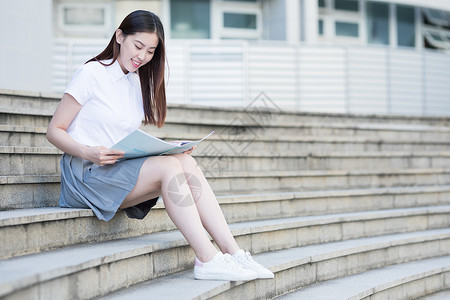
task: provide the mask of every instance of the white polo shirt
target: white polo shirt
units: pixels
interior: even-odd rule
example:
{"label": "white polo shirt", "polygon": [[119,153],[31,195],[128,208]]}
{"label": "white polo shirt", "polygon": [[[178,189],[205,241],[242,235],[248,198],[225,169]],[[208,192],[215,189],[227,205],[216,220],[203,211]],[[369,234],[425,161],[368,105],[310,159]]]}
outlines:
{"label": "white polo shirt", "polygon": [[[111,66],[104,66],[98,62],[89,62],[77,70],[65,91],[72,96],[83,106],[70,125],[67,131],[70,136],[76,141],[85,145],[92,146],[101,146],[110,147],[132,132],[140,126],[144,116],[142,97],[140,83],[138,74],[130,72],[125,74],[116,60]],[[112,62],[107,60],[102,62],[107,63]]]}

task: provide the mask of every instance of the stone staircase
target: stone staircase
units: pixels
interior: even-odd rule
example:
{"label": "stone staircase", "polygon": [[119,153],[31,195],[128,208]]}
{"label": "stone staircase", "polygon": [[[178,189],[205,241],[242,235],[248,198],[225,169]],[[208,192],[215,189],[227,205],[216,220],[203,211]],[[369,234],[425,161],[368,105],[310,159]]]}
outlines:
{"label": "stone staircase", "polygon": [[147,299],[152,296],[161,299],[312,299],[409,299],[423,296],[450,289],[450,118],[435,117],[379,116],[283,112],[263,98],[242,109],[170,105],[167,123],[163,129],[145,128],[148,132],[165,139],[199,139],[214,129],[216,133],[200,144],[194,153],[215,192],[233,233],[240,246],[251,251],[256,259],[275,273],[275,279],[246,282],[198,281],[193,279],[193,251],[173,225],[160,202],[143,221],[128,219],[121,211],[109,222],[99,221],[90,210],[58,208],[60,151],[49,144],[45,137],[46,127],[59,100],[57,96],[2,90],[0,94],[0,267],[0,299]]}

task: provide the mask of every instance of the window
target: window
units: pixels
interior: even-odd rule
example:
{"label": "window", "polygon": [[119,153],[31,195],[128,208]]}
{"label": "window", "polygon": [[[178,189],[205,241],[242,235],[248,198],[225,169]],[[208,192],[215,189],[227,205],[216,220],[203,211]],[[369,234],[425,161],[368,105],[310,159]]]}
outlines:
{"label": "window", "polygon": [[213,1],[214,9],[213,7],[215,17],[212,21],[217,30],[214,34],[214,38],[225,39],[259,39],[262,35],[262,5],[260,0],[216,0]]}
{"label": "window", "polygon": [[389,8],[388,4],[375,2],[367,2],[367,38],[369,44],[376,44],[389,45]]}
{"label": "window", "polygon": [[337,10],[350,11],[354,12],[358,12],[359,10],[358,0],[335,0],[334,3],[334,8]]}
{"label": "window", "polygon": [[171,28],[171,38],[193,38],[206,39],[210,38],[210,0],[194,0],[190,1],[180,0],[173,0],[170,2]]}
{"label": "window", "polygon": [[363,16],[361,10],[361,0],[324,0],[318,2],[319,8],[319,14],[318,33],[320,40],[327,41],[331,41],[336,43],[355,44],[362,44],[361,24],[363,19]]}
{"label": "window", "polygon": [[92,9],[87,8],[77,7],[64,7],[63,12],[64,10],[64,23],[67,25],[81,25],[102,26],[105,22],[105,9],[100,7],[96,8],[90,8]]}
{"label": "window", "polygon": [[358,37],[359,35],[359,28],[358,24],[354,23],[338,21],[336,21],[335,24],[335,34],[336,36],[349,37]]}
{"label": "window", "polygon": [[92,2],[90,3],[63,2],[57,4],[57,23],[55,28],[56,30],[56,36],[63,37],[103,38],[110,37],[112,24],[110,17],[111,13],[111,8],[109,4]]}
{"label": "window", "polygon": [[321,36],[325,35],[324,34],[324,24],[323,20],[319,19],[318,22],[318,34]]}
{"label": "window", "polygon": [[411,47],[415,47],[415,12],[413,7],[399,5],[396,10],[397,24],[397,45],[400,46]]}
{"label": "window", "polygon": [[256,24],[257,19],[255,14],[251,14],[229,13],[224,13],[224,22],[223,26],[229,28],[253,29],[257,29],[257,22]]}

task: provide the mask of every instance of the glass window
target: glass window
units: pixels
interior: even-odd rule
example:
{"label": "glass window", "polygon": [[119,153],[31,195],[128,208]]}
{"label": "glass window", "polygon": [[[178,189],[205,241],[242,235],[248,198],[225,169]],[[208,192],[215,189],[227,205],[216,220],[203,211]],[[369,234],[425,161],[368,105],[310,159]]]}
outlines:
{"label": "glass window", "polygon": [[359,27],[357,23],[354,23],[337,21],[335,23],[335,35],[337,36],[354,37],[358,37],[359,35]]}
{"label": "glass window", "polygon": [[66,25],[103,25],[105,22],[105,10],[102,8],[77,7],[76,7],[64,7],[64,20]]}
{"label": "glass window", "polygon": [[397,46],[415,47],[415,12],[413,7],[407,6],[401,6],[400,4],[397,8]]}
{"label": "glass window", "polygon": [[171,38],[210,38],[210,0],[193,0],[189,1],[181,0],[170,0],[171,28]]}
{"label": "glass window", "polygon": [[372,2],[367,2],[367,35],[369,44],[378,44],[389,45],[389,8],[388,4],[384,3]]}
{"label": "glass window", "polygon": [[322,36],[324,35],[324,24],[323,20],[318,20],[318,34]]}
{"label": "glass window", "polygon": [[255,29],[257,28],[256,19],[257,19],[255,14],[250,14],[230,13],[224,13],[224,22],[223,26],[227,28],[232,28],[251,29]]}
{"label": "glass window", "polygon": [[335,0],[334,5],[335,3],[335,9],[337,10],[341,10],[357,12],[359,11],[359,7],[358,2],[357,0]]}
{"label": "glass window", "polygon": [[326,4],[325,6],[325,0],[319,0],[318,4],[320,8],[325,8]]}

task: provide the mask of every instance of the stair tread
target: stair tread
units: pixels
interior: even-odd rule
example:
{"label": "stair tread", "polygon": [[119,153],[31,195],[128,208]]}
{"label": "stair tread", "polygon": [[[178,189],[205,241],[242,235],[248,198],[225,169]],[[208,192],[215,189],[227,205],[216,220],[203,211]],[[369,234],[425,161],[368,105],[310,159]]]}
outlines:
{"label": "stair tread", "polygon": [[[450,151],[446,150],[432,150],[428,151],[375,151],[345,152],[315,153],[311,152],[307,154],[281,153],[275,155],[272,153],[224,153],[221,157],[248,158],[254,157],[271,158],[276,158],[319,157],[342,158],[350,158],[354,157],[358,158],[377,157],[423,157],[433,157],[437,156],[446,157],[450,157]],[[16,146],[0,146],[0,154],[61,154],[63,152],[54,147],[38,147]],[[200,152],[193,155],[197,157],[210,157],[209,155],[205,155]]]}
{"label": "stair tread", "polygon": [[[271,122],[265,123],[264,127],[268,128],[273,127],[295,127],[293,128],[304,127],[343,128],[369,130],[381,130],[398,131],[402,132],[407,131],[441,131],[446,132],[450,131],[449,127],[429,124],[399,123],[390,123],[385,121],[383,116],[376,118],[372,115],[319,113],[297,112],[285,112],[273,112]],[[225,117],[217,117],[206,115],[201,119],[196,119],[180,118],[175,112],[170,113],[170,110],[179,108],[184,109],[196,110],[202,112],[206,110],[210,113],[224,114],[229,112],[244,113],[242,108],[223,108],[191,105],[187,106],[168,104],[169,113],[166,122],[167,124],[171,123],[203,125],[243,127],[261,127],[258,122],[250,118],[241,124],[239,123],[231,124],[229,118]],[[9,106],[0,106],[0,113],[7,113],[29,115],[43,116],[47,117],[52,116],[58,102],[56,100],[50,107],[45,109],[36,107],[20,108]],[[345,121],[334,121],[334,123],[302,123],[297,120],[286,120],[285,116],[301,116],[316,117],[320,116],[325,117],[348,119],[358,118],[375,120],[376,121],[365,123],[359,122],[358,124],[350,123],[345,123]],[[407,116],[402,118],[402,116],[396,116],[403,119],[421,122],[426,119],[431,120],[446,120],[446,117],[435,117],[429,116],[425,118],[421,117]]]}
{"label": "stair tread", "polygon": [[[437,192],[450,191],[450,185],[443,185],[439,186],[434,186],[395,187],[383,188],[340,190],[294,192],[254,194],[226,195],[217,197],[220,204],[240,202],[256,202],[276,200],[285,200],[302,198],[329,197],[359,195],[386,194],[390,193],[395,194],[429,192]],[[50,207],[44,208],[16,209],[14,210],[0,211],[0,228],[3,226],[11,226],[30,223],[84,217],[94,217],[93,212],[89,209]],[[165,207],[162,202],[158,202],[154,209],[161,209]]]}
{"label": "stair tread", "polygon": [[[278,271],[291,268],[295,266],[320,261],[337,255],[344,256],[356,251],[366,251],[378,247],[387,247],[404,243],[407,241],[419,241],[423,238],[450,234],[450,229],[442,229],[440,230],[434,230],[408,233],[404,234],[396,234],[342,241],[280,250],[254,255],[255,260],[267,267],[275,273]],[[142,283],[136,285],[107,295],[104,299],[144,299],[150,295],[159,295],[167,299],[174,299],[182,290],[184,295],[188,300],[197,297],[205,299],[233,286],[239,285],[240,282],[232,283],[225,281],[194,280],[192,270],[182,272],[166,276]],[[314,298],[304,298],[307,299],[316,299]]]}
{"label": "stair tread", "polygon": [[[87,267],[91,267],[121,259],[169,248],[187,245],[187,243],[179,231],[171,231],[149,234],[128,238],[88,244],[76,245],[55,250],[17,257],[4,260],[0,260],[0,295],[7,290],[14,287],[19,288],[25,285],[33,284],[40,280],[50,279],[60,275],[79,271]],[[442,234],[450,236],[450,228],[439,229],[388,235],[315,245],[303,247],[301,253],[309,253],[317,255],[317,249],[326,249],[322,254],[332,251],[344,251],[349,247],[365,245],[370,248],[373,243],[394,243],[402,239],[418,238],[430,235]],[[333,214],[324,216],[302,217],[229,224],[234,236],[280,229],[290,226],[296,228],[300,225],[308,226],[314,223],[326,222],[325,218],[333,218]],[[357,214],[350,213],[346,214],[339,214],[329,221],[334,222],[342,222],[346,219],[358,218]],[[406,215],[410,213],[419,213],[421,209],[412,208],[410,209],[392,210],[390,215]],[[437,213],[450,211],[450,206],[443,207],[428,207],[422,209],[422,213],[433,211]],[[382,211],[373,211],[371,217],[369,212],[362,212],[361,216],[370,218],[382,214]],[[296,256],[292,249],[281,250]],[[304,249],[315,249],[312,253]],[[270,259],[265,262],[270,266]]]}
{"label": "stair tread", "polygon": [[[342,143],[374,143],[397,144],[421,144],[421,140],[413,139],[384,138],[376,137],[352,136],[335,136],[321,136],[313,135],[307,136],[303,135],[295,136],[289,136],[283,135],[276,137],[269,138],[271,137],[249,135],[249,137],[244,134],[239,135],[239,141],[274,142],[286,142],[290,143],[303,142],[319,142]],[[0,124],[0,132],[25,133],[45,134],[47,129],[48,128],[40,126],[32,127],[34,126],[12,125]],[[153,132],[150,130],[146,130],[151,134],[163,139],[182,139],[195,140],[203,138],[205,134],[191,133],[183,133]],[[207,141],[226,141],[222,136],[221,138],[220,132],[209,137]],[[450,142],[437,138],[433,141],[427,140],[427,143],[448,145]],[[428,132],[445,132],[443,129],[437,130],[433,129]],[[450,132],[450,128],[448,128],[448,132]]]}
{"label": "stair tread", "polygon": [[[210,177],[228,178],[249,177],[279,177],[318,176],[331,176],[362,175],[386,175],[409,174],[443,174],[450,173],[450,168],[408,168],[406,169],[373,169],[361,170],[357,169],[353,170],[272,170],[250,171],[246,170],[238,171],[213,171],[206,173]],[[60,176],[59,174],[49,175],[41,175],[38,174],[34,175],[0,175],[0,184],[7,181],[8,177],[11,180],[27,179],[43,177],[52,178],[56,176]]]}
{"label": "stair tread", "polygon": [[276,298],[277,300],[312,299],[334,300],[335,299],[346,299],[351,297],[358,296],[358,299],[369,296],[375,293],[406,282],[417,279],[426,275],[431,275],[440,272],[450,270],[450,256],[444,256],[442,257],[432,258],[389,266],[357,274],[318,283],[287,294]]}

